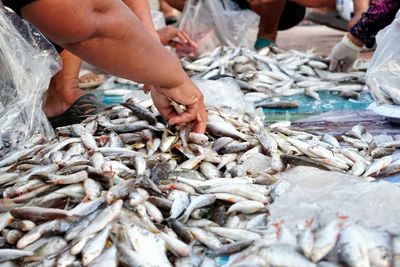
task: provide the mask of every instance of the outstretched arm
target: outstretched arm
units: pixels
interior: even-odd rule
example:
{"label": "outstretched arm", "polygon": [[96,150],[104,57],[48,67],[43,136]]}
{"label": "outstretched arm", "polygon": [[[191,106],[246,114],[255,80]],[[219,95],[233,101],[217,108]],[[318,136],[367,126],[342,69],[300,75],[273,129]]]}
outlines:
{"label": "outstretched arm", "polygon": [[[85,1],[75,0],[39,0],[33,2],[22,9],[22,15],[31,22],[51,40],[75,54],[84,60],[111,74],[144,83],[158,86],[162,88],[163,96],[172,98],[178,103],[188,105],[191,113],[182,118],[169,113],[168,119],[172,123],[182,123],[195,120],[195,131],[204,131],[206,119],[201,92],[191,83],[189,78],[183,70],[177,57],[166,49],[152,36],[139,19],[123,2],[112,0],[89,0]],[[178,94],[192,96],[185,101],[176,98]]]}
{"label": "outstretched arm", "polygon": [[182,69],[178,60],[175,56],[157,42],[145,28],[137,16],[128,9],[121,1],[105,0],[93,0],[89,1],[71,0],[67,1],[59,0],[40,0],[33,2],[22,9],[22,15],[40,29],[49,39],[74,53],[83,59],[94,64],[109,73],[144,83],[150,83],[164,88],[177,87],[185,81],[186,75]]}

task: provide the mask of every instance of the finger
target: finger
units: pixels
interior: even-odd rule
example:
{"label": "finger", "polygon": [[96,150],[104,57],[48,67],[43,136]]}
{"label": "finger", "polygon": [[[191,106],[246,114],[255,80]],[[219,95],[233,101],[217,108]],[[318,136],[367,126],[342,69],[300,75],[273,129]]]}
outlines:
{"label": "finger", "polygon": [[183,31],[180,31],[183,36],[184,36],[186,40],[190,41],[191,39],[188,34],[188,33],[182,30]]}
{"label": "finger", "polygon": [[143,89],[144,93],[148,94],[152,89],[152,85],[146,84],[143,86]]}
{"label": "finger", "polygon": [[180,115],[172,116],[168,121],[169,124],[173,125],[177,124],[181,124],[193,121],[197,117],[193,114],[188,112],[186,112]]}
{"label": "finger", "polygon": [[177,37],[184,43],[188,43],[188,39],[184,32],[180,31],[178,32],[177,33]]}
{"label": "finger", "polygon": [[197,50],[198,48],[198,46],[196,42],[190,39],[188,44],[193,47],[193,48]]}
{"label": "finger", "polygon": [[176,114],[170,103],[169,99],[163,95],[159,93],[157,89],[151,91],[151,96],[155,105],[163,118],[165,118],[167,121],[171,118],[176,115]]}
{"label": "finger", "polygon": [[183,44],[177,41],[172,40],[167,44],[170,46],[175,48],[176,49],[181,49],[185,46]]}
{"label": "finger", "polygon": [[195,124],[193,128],[193,131],[197,133],[204,133],[206,129],[207,121],[207,114],[205,110],[203,110],[198,116],[198,117]]}
{"label": "finger", "polygon": [[195,124],[192,131],[196,133],[199,133],[204,134],[206,129],[206,122],[199,122],[195,123]]}
{"label": "finger", "polygon": [[170,120],[178,115],[172,107],[159,107],[157,108],[162,117],[170,124],[173,124],[169,122]]}
{"label": "finger", "polygon": [[331,59],[331,61],[329,67],[329,71],[336,71],[337,67],[338,67],[339,61],[335,59]]}
{"label": "finger", "polygon": [[192,40],[188,34],[184,31],[181,32],[185,35],[185,36],[187,40],[187,44],[197,49],[198,47],[198,46],[195,41]]}
{"label": "finger", "polygon": [[198,47],[195,41],[192,40],[188,34],[189,33],[184,32],[186,31],[181,31],[181,32],[185,37],[187,41],[187,44],[196,48],[198,48]]}

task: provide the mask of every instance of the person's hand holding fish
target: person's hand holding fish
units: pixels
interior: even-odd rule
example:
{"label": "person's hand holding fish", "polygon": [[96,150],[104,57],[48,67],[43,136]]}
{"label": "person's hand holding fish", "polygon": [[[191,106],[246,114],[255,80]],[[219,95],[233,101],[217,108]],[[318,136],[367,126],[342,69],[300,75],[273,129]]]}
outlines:
{"label": "person's hand holding fish", "polygon": [[[206,128],[207,116],[203,100],[204,98],[202,93],[188,77],[180,86],[173,88],[161,88],[153,87],[151,91],[151,95],[154,103],[160,113],[168,122],[168,123],[173,125],[193,122],[193,132],[204,133]],[[172,100],[181,105],[186,105],[186,110],[181,114],[177,113],[171,104],[171,100]]]}

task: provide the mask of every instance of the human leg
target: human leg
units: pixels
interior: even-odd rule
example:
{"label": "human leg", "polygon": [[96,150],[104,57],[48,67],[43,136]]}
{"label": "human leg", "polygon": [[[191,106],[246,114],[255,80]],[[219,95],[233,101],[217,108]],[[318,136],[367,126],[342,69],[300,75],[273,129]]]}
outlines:
{"label": "human leg", "polygon": [[[176,9],[180,11],[184,11],[183,10],[186,0],[164,0],[167,4]],[[160,4],[161,6],[161,2],[160,0]]]}
{"label": "human leg", "polygon": [[52,77],[47,93],[46,101],[45,101],[43,109],[50,122],[54,128],[70,124],[78,123],[84,119],[89,115],[97,113],[105,108],[104,104],[99,103],[93,95],[86,94],[78,87],[78,77],[80,69],[81,61],[80,59],[66,50],[59,53],[62,60],[63,66],[61,70],[57,74]]}
{"label": "human leg", "polygon": [[258,39],[256,43],[256,48],[261,48],[269,45],[276,40],[279,23],[282,14],[286,4],[286,0],[275,0],[275,1],[268,3],[260,5],[251,5],[250,8],[260,16],[260,23],[259,28]]}
{"label": "human leg", "polygon": [[[44,106],[44,111],[47,117],[54,117],[62,114],[69,108],[81,97],[85,94],[83,90],[79,89],[78,82],[79,84],[78,77],[80,69],[81,61],[78,57],[65,50],[60,53],[63,64],[62,69],[56,74],[52,77],[47,94],[46,100]],[[85,112],[90,113],[94,108],[89,108]]]}
{"label": "human leg", "polygon": [[172,7],[164,0],[159,0],[160,10],[164,15],[165,17],[166,23],[167,25],[176,23],[177,21],[177,10]]}

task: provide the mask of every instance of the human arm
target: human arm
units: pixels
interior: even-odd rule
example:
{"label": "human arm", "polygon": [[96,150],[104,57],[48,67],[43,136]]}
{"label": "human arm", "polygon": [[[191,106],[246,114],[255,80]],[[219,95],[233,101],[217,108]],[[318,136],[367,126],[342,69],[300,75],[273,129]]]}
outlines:
{"label": "human arm", "polygon": [[190,38],[186,32],[177,28],[174,26],[168,26],[161,29],[157,30],[161,43],[166,46],[167,45],[175,48],[178,55],[179,54],[196,54],[197,52],[197,44],[192,40]]}
{"label": "human arm", "polygon": [[368,10],[369,6],[369,0],[353,0],[354,8],[354,14],[352,18],[348,23],[349,27],[350,28],[357,23],[360,18],[361,18],[362,14]]}
{"label": "human arm", "polygon": [[144,25],[147,30],[155,37],[158,38],[152,19],[150,7],[148,1],[149,0],[122,0],[139,19]]}
{"label": "human arm", "polygon": [[[194,120],[196,131],[204,132],[206,120],[205,112],[201,92],[193,84],[183,70],[177,57],[162,46],[145,28],[136,15],[129,10],[121,1],[107,0],[98,1],[62,0],[42,0],[33,2],[22,9],[22,15],[39,29],[51,40],[88,62],[110,74],[136,81],[157,86],[164,93],[159,97],[164,100],[169,97],[178,103],[188,105],[191,114],[184,113],[181,117],[171,113],[167,119],[173,124],[185,123]],[[189,101],[182,102],[180,96],[191,96]]]}
{"label": "human arm", "polygon": [[334,71],[337,70],[342,70],[344,71],[351,68],[358,56],[360,51],[363,46],[372,47],[375,43],[375,36],[377,32],[391,23],[400,7],[400,2],[396,0],[382,0],[373,2],[367,12],[364,13],[359,21],[355,24],[341,41],[335,45],[329,57],[331,58],[330,70]]}
{"label": "human arm", "polygon": [[375,44],[375,37],[378,32],[392,22],[397,12],[400,8],[400,1],[396,0],[382,0],[380,1],[374,1],[370,6],[367,12],[364,13],[361,18],[350,30],[351,35],[370,48]]}

